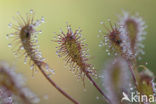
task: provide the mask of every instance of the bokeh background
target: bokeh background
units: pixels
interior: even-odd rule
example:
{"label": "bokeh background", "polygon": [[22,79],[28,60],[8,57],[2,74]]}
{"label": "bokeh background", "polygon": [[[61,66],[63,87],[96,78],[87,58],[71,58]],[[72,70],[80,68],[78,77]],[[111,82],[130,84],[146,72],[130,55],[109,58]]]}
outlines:
{"label": "bokeh background", "polygon": [[[155,71],[156,63],[155,65],[156,57],[156,48],[155,44],[156,34],[156,1],[154,0],[0,0],[0,60],[4,60],[8,62],[12,65],[16,66],[16,71],[23,74],[27,80],[27,86],[41,98],[40,104],[71,104],[71,102],[69,101],[50,85],[45,79],[39,71],[33,79],[32,72],[29,65],[24,65],[24,57],[20,58],[15,58],[10,48],[8,48],[8,44],[10,41],[6,39],[6,34],[10,33],[11,29],[8,28],[8,24],[13,21],[12,17],[16,16],[16,12],[20,11],[23,15],[31,9],[35,11],[37,19],[44,15],[46,23],[37,28],[42,30],[42,35],[39,36],[40,49],[47,61],[50,66],[55,69],[56,74],[52,76],[53,80],[62,88],[76,99],[82,104],[104,104],[103,98],[97,91],[89,82],[86,78],[86,86],[84,90],[82,81],[77,79],[74,74],[64,67],[64,61],[56,55],[56,43],[51,42],[53,36],[55,36],[54,32],[59,32],[61,27],[65,31],[67,21],[71,25],[73,29],[77,29],[79,26],[83,30],[82,34],[88,44],[89,52],[92,57],[89,62],[94,65],[100,75],[104,66],[104,64],[109,57],[106,54],[105,49],[98,46],[100,39],[97,38],[98,30],[102,28],[99,21],[106,21],[109,17],[114,23],[118,20],[117,16],[121,14],[123,9],[133,14],[137,12],[142,16],[148,25],[147,34],[146,40],[144,41],[146,54],[145,54],[140,62],[142,64],[148,63],[146,66],[156,74],[156,69]],[[97,78],[97,83],[102,87],[102,82]]]}

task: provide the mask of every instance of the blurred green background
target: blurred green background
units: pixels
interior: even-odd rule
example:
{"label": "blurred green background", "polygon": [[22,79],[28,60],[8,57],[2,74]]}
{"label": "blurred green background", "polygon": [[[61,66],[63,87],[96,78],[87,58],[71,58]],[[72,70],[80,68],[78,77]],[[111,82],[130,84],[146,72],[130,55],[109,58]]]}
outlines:
{"label": "blurred green background", "polygon": [[[51,86],[45,79],[40,72],[36,74],[34,78],[32,78],[32,72],[29,65],[24,65],[24,57],[20,58],[15,58],[11,50],[8,46],[9,40],[6,40],[6,34],[11,32],[11,29],[8,28],[8,24],[13,21],[12,17],[16,16],[16,12],[20,11],[23,15],[31,9],[35,11],[37,19],[44,15],[46,22],[37,29],[41,29],[43,33],[39,37],[40,49],[50,66],[55,69],[56,74],[52,77],[55,82],[67,92],[80,102],[82,104],[104,104],[103,98],[99,94],[93,86],[86,80],[86,91],[85,91],[81,80],[79,80],[75,77],[73,73],[68,70],[69,69],[65,70],[64,65],[64,61],[56,55],[56,44],[50,41],[55,36],[54,32],[58,32],[61,27],[64,31],[66,26],[66,21],[73,26],[71,27],[75,30],[80,26],[83,31],[82,33],[84,38],[86,38],[86,43],[88,43],[90,51],[89,52],[91,56],[90,62],[94,65],[100,75],[105,62],[109,58],[106,54],[105,49],[98,46],[100,39],[97,38],[98,30],[102,28],[99,21],[105,21],[109,18],[114,22],[118,21],[117,15],[121,14],[123,9],[133,14],[137,12],[143,17],[146,22],[148,26],[147,33],[147,39],[144,41],[145,45],[145,50],[146,54],[143,56],[143,60],[139,63],[143,64],[148,63],[147,67],[151,70],[156,74],[156,69],[155,71],[156,63],[155,65],[156,57],[156,40],[156,28],[156,0],[0,0],[0,60],[8,61],[11,65],[15,65],[17,69],[16,71],[23,74],[27,79],[27,84],[30,89],[38,95],[41,99],[40,104],[71,104],[71,102],[69,101]],[[102,85],[100,80],[97,79],[98,84]],[[48,100],[43,98],[48,95]],[[99,97],[99,99],[96,98]]]}

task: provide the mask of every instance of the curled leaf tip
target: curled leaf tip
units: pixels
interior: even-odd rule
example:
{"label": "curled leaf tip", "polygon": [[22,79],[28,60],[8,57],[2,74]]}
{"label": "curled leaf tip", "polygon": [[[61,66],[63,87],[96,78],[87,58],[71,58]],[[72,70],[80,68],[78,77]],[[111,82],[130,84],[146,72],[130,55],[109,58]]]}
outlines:
{"label": "curled leaf tip", "polygon": [[136,15],[132,15],[127,12],[124,11],[123,14],[123,16],[120,16],[119,19],[119,25],[123,26],[120,31],[121,31],[121,34],[127,35],[128,39],[127,37],[127,43],[128,41],[130,46],[128,47],[130,48],[132,53],[134,56],[135,57],[139,57],[137,58],[141,59],[141,55],[140,57],[141,53],[143,55],[145,54],[143,50],[144,46],[143,43],[142,43],[145,38],[146,33],[145,28],[146,30],[147,26],[142,18],[142,17],[137,14]]}
{"label": "curled leaf tip", "polygon": [[[122,34],[121,29],[124,27],[118,24],[112,24],[110,20],[108,21],[110,26],[108,27],[107,28],[106,24],[101,24],[104,26],[105,30],[104,29],[102,33],[100,30],[100,32],[103,36],[104,40],[103,40],[99,43],[102,44],[106,47],[106,51],[108,55],[112,55],[111,54],[115,56],[123,56],[127,58],[131,58],[132,57],[132,53],[130,49],[129,44],[127,41],[128,37],[124,34]],[[104,32],[105,31],[107,32]]]}
{"label": "curled leaf tip", "polygon": [[[101,46],[105,45],[106,47],[106,52],[109,54],[107,55],[111,55],[111,53],[116,56],[123,56],[127,59],[137,59],[135,58],[141,59],[141,55],[145,54],[145,52],[143,50],[144,46],[143,43],[142,43],[145,38],[146,32],[145,30],[147,26],[146,25],[142,18],[143,17],[141,17],[137,15],[133,16],[126,12],[123,12],[123,16],[120,16],[119,18],[119,22],[115,24],[112,24],[110,20],[108,22],[110,26],[105,26],[107,25],[103,22],[100,23],[104,26],[104,30],[99,30],[99,34],[103,34],[102,35],[104,39],[104,40],[101,41],[99,46]],[[99,38],[99,35],[98,36]]]}
{"label": "curled leaf tip", "polygon": [[[36,26],[37,28],[40,24],[44,23],[44,18],[42,17],[39,19],[35,20],[35,12],[33,10],[29,10],[31,11],[25,15],[27,16],[24,18],[18,11],[17,16],[18,17],[14,17],[16,24],[9,24],[9,27],[14,29],[14,32],[9,35],[7,33],[7,38],[11,38],[13,40],[9,45],[11,48],[12,47],[13,52],[16,56],[25,56],[24,63],[25,65],[29,59],[30,61],[30,69],[32,70],[36,70],[36,66],[41,66],[47,68],[47,69],[49,72],[49,73],[53,74],[51,70],[54,70],[50,68],[49,67],[44,61],[46,59],[42,57],[42,53],[39,50],[38,39],[38,35],[42,33],[42,31],[40,30],[36,30]],[[14,44],[14,47],[11,45]]]}

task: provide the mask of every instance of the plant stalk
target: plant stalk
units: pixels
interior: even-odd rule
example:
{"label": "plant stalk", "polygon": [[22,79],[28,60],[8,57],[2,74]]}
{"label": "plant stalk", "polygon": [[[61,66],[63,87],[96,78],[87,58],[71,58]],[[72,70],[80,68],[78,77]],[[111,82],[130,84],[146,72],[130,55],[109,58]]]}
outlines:
{"label": "plant stalk", "polygon": [[130,69],[131,74],[135,84],[135,85],[137,89],[137,84],[138,86],[137,81],[133,68],[132,67],[132,63],[131,65],[130,61],[126,61],[128,62],[128,66]]}
{"label": "plant stalk", "polygon": [[37,65],[39,69],[47,80],[48,80],[53,87],[54,87],[62,94],[68,99],[75,104],[79,104],[79,102],[78,102],[69,95],[64,91],[57,85],[56,84],[52,79],[48,77],[44,70],[42,69],[41,65]]}
{"label": "plant stalk", "polygon": [[86,73],[86,75],[88,78],[96,88],[103,96],[106,100],[107,102],[107,103],[111,104],[111,101],[109,99],[100,88],[92,78],[89,74],[90,73]]}

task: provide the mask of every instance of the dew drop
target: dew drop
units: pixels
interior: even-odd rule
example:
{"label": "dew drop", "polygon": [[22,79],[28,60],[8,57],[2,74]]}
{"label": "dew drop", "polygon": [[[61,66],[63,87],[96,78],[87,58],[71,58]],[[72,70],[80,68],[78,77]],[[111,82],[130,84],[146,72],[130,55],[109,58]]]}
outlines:
{"label": "dew drop", "polygon": [[33,69],[34,69],[34,64],[30,66],[31,71]]}
{"label": "dew drop", "polygon": [[99,34],[100,33],[103,31],[99,30]]}
{"label": "dew drop", "polygon": [[56,54],[59,55],[59,53],[60,52],[56,51]]}
{"label": "dew drop", "polygon": [[110,53],[106,53],[108,54],[109,57],[110,55]]}
{"label": "dew drop", "polygon": [[24,47],[23,46],[19,49],[24,50]]}
{"label": "dew drop", "polygon": [[20,15],[20,12],[18,11],[15,13],[18,15]]}
{"label": "dew drop", "polygon": [[104,75],[100,75],[97,77],[101,78],[104,78]]}
{"label": "dew drop", "polygon": [[35,27],[39,26],[41,24],[39,20],[36,20],[36,22],[34,24]]}
{"label": "dew drop", "polygon": [[41,30],[37,32],[40,34],[43,32]]}
{"label": "dew drop", "polygon": [[9,39],[9,34],[7,34],[6,37],[6,39]]}
{"label": "dew drop", "polygon": [[106,52],[109,52],[108,48],[107,50],[106,48]]}
{"label": "dew drop", "polygon": [[44,61],[47,59],[43,58],[40,60]]}
{"label": "dew drop", "polygon": [[99,100],[99,96],[97,96],[96,99]]}
{"label": "dew drop", "polygon": [[99,47],[102,47],[102,44],[100,42]]}
{"label": "dew drop", "polygon": [[13,46],[12,45],[10,42],[8,45],[9,48]]}
{"label": "dew drop", "polygon": [[44,23],[45,21],[44,17],[41,17],[41,22]]}
{"label": "dew drop", "polygon": [[31,9],[30,12],[31,15],[33,13],[33,9]]}
{"label": "dew drop", "polygon": [[[60,33],[64,32],[63,31],[61,27],[60,29]],[[69,27],[66,28],[69,29]],[[59,36],[58,35],[58,37],[59,37]]]}
{"label": "dew drop", "polygon": [[5,99],[4,97],[4,102],[8,104],[9,103],[10,104],[11,103],[12,104],[12,100],[13,102],[12,97],[6,97]]}
{"label": "dew drop", "polygon": [[[36,40],[35,43],[38,43],[38,40]],[[36,46],[36,47],[40,47],[38,46],[40,45]]]}
{"label": "dew drop", "polygon": [[49,69],[49,71],[53,74],[55,74],[55,71],[53,69]]}
{"label": "dew drop", "polygon": [[45,67],[46,71],[50,72],[49,71],[49,67],[46,63]]}
{"label": "dew drop", "polygon": [[18,57],[17,52],[15,51],[13,51],[14,56],[17,57]]}
{"label": "dew drop", "polygon": [[27,64],[27,56],[25,56],[24,63],[25,64]]}
{"label": "dew drop", "polygon": [[7,25],[9,26],[7,27],[12,28],[12,24],[11,23]]}
{"label": "dew drop", "polygon": [[100,24],[104,24],[103,20],[102,22],[101,20]]}
{"label": "dew drop", "polygon": [[132,91],[133,89],[131,86],[130,90]]}
{"label": "dew drop", "polygon": [[22,27],[20,26],[18,28],[20,31]]}
{"label": "dew drop", "polygon": [[8,97],[8,102],[12,103],[11,102],[13,101],[12,97]]}
{"label": "dew drop", "polygon": [[12,37],[15,35],[11,33],[9,36]]}

